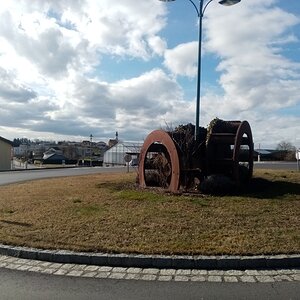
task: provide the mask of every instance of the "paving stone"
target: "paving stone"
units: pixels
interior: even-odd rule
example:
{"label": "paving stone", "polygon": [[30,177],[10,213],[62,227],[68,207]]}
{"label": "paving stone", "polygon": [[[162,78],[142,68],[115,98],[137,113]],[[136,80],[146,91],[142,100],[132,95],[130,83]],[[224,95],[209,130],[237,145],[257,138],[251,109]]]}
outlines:
{"label": "paving stone", "polygon": [[191,275],[207,275],[208,273],[208,271],[206,270],[199,270],[193,269],[195,270],[191,270]]}
{"label": "paving stone", "polygon": [[43,270],[42,269],[41,273],[49,274],[53,274],[58,270],[55,269],[47,268]]}
{"label": "paving stone", "polygon": [[278,274],[278,271],[276,270],[259,270],[257,275],[259,276],[264,275],[269,276],[273,276]]}
{"label": "paving stone", "polygon": [[82,275],[82,277],[87,277],[91,278],[96,276],[96,275],[99,273],[95,271],[92,271],[88,272],[84,272]]}
{"label": "paving stone", "polygon": [[222,276],[218,276],[212,275],[210,277],[210,274],[207,278],[207,281],[210,282],[222,282]]}
{"label": "paving stone", "polygon": [[77,265],[74,264],[63,264],[61,267],[61,269],[71,270],[72,269]]}
{"label": "paving stone", "polygon": [[26,271],[31,268],[33,267],[29,265],[22,265],[17,269],[21,271]]}
{"label": "paving stone", "polygon": [[88,265],[83,264],[79,264],[79,265],[74,264],[74,266],[70,269],[80,271],[84,271],[87,266]]}
{"label": "paving stone", "polygon": [[94,277],[99,273],[96,271],[90,271],[88,272],[84,272],[82,275],[82,277]]}
{"label": "paving stone", "polygon": [[218,270],[209,270],[208,273],[208,275],[210,275],[223,276],[225,272],[226,271]]}
{"label": "paving stone", "polygon": [[109,277],[111,273],[109,272],[98,272],[96,276],[94,277],[99,278],[108,278]]}
{"label": "paving stone", "polygon": [[293,280],[290,276],[286,275],[277,275],[273,277],[275,281],[280,281],[278,282],[285,281],[293,281]]}
{"label": "paving stone", "polygon": [[113,268],[114,267],[106,266],[101,266],[98,271],[101,272],[110,272]]}
{"label": "paving stone", "polygon": [[225,276],[223,277],[224,281],[225,282],[238,282],[238,277],[234,276]]}
{"label": "paving stone", "polygon": [[175,275],[174,277],[174,281],[179,281],[184,282],[189,281],[189,276],[179,275]]}
{"label": "paving stone", "polygon": [[157,278],[158,281],[170,281],[174,278],[170,275],[159,275]]}
{"label": "paving stone", "polygon": [[141,280],[152,281],[156,280],[157,276],[158,275],[150,274],[138,274],[138,275]]}
{"label": "paving stone", "polygon": [[300,274],[292,274],[294,275],[289,275],[296,281],[300,281]]}
{"label": "paving stone", "polygon": [[243,282],[248,282],[252,283],[257,281],[256,280],[254,276],[250,276],[244,275],[245,276],[240,276],[239,279]]}
{"label": "paving stone", "polygon": [[171,269],[161,269],[159,273],[161,275],[175,275],[176,271],[177,270]]}
{"label": "paving stone", "polygon": [[131,279],[129,280],[139,279],[139,273],[127,273],[125,277],[123,278],[126,279]]}
{"label": "paving stone", "polygon": [[57,275],[64,275],[68,273],[68,270],[62,269],[58,269],[57,271],[52,274]]}
{"label": "paving stone", "polygon": [[9,263],[3,262],[0,263],[0,268],[6,267],[8,264]]}
{"label": "paving stone", "polygon": [[277,270],[278,274],[293,275],[297,273],[297,270],[289,269],[280,269],[282,270]]}
{"label": "paving stone", "polygon": [[27,262],[27,260],[25,259],[20,259],[20,258],[16,260],[15,263],[20,264],[26,264]]}
{"label": "paving stone", "polygon": [[119,267],[114,267],[112,270],[112,272],[117,273],[126,273],[127,268]]}
{"label": "paving stone", "polygon": [[203,275],[194,275],[196,276],[192,276],[190,279],[191,281],[196,282],[205,282],[207,277]]}
{"label": "paving stone", "polygon": [[143,269],[141,268],[137,268],[131,267],[127,269],[127,273],[137,274],[142,272]]}
{"label": "paving stone", "polygon": [[14,263],[16,260],[17,259],[13,257],[9,257],[4,260],[9,263]]}
{"label": "paving stone", "polygon": [[159,269],[151,268],[144,268],[146,269],[142,269],[141,273],[144,274],[150,274],[154,275],[158,274],[160,270]]}
{"label": "paving stone", "polygon": [[84,268],[84,271],[99,271],[99,266],[95,266],[91,265],[92,266],[88,266]]}
{"label": "paving stone", "polygon": [[39,262],[41,261],[34,260],[28,260],[27,264],[28,264],[32,266],[36,266],[41,263]]}
{"label": "paving stone", "polygon": [[111,273],[108,277],[108,278],[115,279],[123,279],[125,277],[126,273]]}
{"label": "paving stone", "polygon": [[244,271],[236,270],[228,270],[224,272],[224,276],[244,276],[245,274],[245,272]]}
{"label": "paving stone", "polygon": [[52,263],[48,262],[42,262],[38,265],[44,267],[48,267],[52,265]]}
{"label": "paving stone", "polygon": [[79,277],[83,275],[83,271],[81,270],[72,270],[68,272],[67,271],[66,275],[69,276]]}
{"label": "paving stone", "polygon": [[176,270],[176,276],[179,275],[188,276],[186,275],[191,275],[192,270],[188,269],[178,269],[180,270]]}
{"label": "paving stone", "polygon": [[23,265],[10,263],[6,266],[6,268],[14,270],[19,268]]}
{"label": "paving stone", "polygon": [[262,275],[260,272],[261,271],[255,270],[245,270],[245,275],[255,276]]}
{"label": "paving stone", "polygon": [[266,283],[267,282],[275,282],[274,278],[270,276],[266,275],[261,275],[263,276],[256,276],[256,279],[260,282]]}
{"label": "paving stone", "polygon": [[62,264],[58,263],[54,263],[49,266],[47,267],[57,269],[61,268]]}

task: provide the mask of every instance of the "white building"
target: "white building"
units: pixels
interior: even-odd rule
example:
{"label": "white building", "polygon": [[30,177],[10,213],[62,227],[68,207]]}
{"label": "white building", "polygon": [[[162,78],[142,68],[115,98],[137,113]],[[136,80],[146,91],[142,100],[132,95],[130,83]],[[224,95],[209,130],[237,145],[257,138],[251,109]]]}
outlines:
{"label": "white building", "polygon": [[12,158],[12,152],[13,146],[12,148],[13,143],[10,141],[0,136],[0,170],[11,170]]}
{"label": "white building", "polygon": [[24,144],[19,145],[18,147],[14,147],[14,155],[18,157],[22,156],[26,156],[29,151],[29,146]]}
{"label": "white building", "polygon": [[103,166],[125,165],[126,163],[124,159],[124,158],[126,154],[130,154],[132,158],[132,160],[137,160],[139,154],[143,143],[135,142],[123,142],[119,141],[118,143],[109,149],[104,153],[103,162]]}

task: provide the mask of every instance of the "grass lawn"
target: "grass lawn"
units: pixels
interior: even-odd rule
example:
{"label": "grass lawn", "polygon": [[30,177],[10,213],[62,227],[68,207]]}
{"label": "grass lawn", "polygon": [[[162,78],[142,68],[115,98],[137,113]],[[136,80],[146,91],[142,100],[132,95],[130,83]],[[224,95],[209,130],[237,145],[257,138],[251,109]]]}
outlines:
{"label": "grass lawn", "polygon": [[152,190],[140,190],[135,185],[135,174],[104,174],[42,180],[16,184],[0,187],[0,243],[50,249],[65,249],[83,251],[122,253],[213,255],[226,254],[230,255],[239,254],[247,255],[264,254],[300,253],[300,172],[287,171],[256,170],[254,178],[247,191],[238,196],[216,196],[200,195],[196,196],[186,195],[177,196]]}

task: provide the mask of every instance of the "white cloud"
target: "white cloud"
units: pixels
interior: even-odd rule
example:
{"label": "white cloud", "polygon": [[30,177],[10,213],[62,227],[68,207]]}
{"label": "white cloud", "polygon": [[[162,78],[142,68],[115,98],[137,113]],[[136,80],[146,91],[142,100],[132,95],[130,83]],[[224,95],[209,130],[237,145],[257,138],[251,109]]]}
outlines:
{"label": "white cloud", "polygon": [[[299,23],[300,19],[278,8],[272,8],[267,5],[275,1],[264,2],[252,1],[232,8],[224,13],[217,5],[213,15],[208,15],[206,27],[207,31],[206,49],[217,53],[221,59],[218,69],[221,73],[220,83],[225,92],[225,96],[222,107],[224,111],[235,113],[246,111],[250,113],[255,110],[272,111],[299,104],[300,84],[300,64],[289,60],[281,53],[280,44],[282,44],[285,32],[293,26]],[[289,39],[285,42],[295,41]],[[276,40],[281,42],[276,44]]]}
{"label": "white cloud", "polygon": [[[123,120],[117,117],[119,111],[123,111],[128,115],[133,112],[148,118],[163,109],[163,115],[166,110],[163,100],[168,92],[159,80],[163,79],[168,88],[171,84],[162,72],[154,71],[128,81],[121,81],[110,84],[97,78],[96,74],[101,66],[101,54],[149,60],[152,56],[164,54],[166,43],[158,34],[165,23],[166,10],[162,4],[157,1],[140,1],[126,0],[112,4],[109,0],[96,1],[92,0],[80,1],[40,1],[7,1],[0,6],[0,53],[1,73],[0,96],[1,102],[0,117],[0,125],[26,128],[33,131],[43,131],[70,134],[84,135],[93,129],[104,133],[124,124]],[[174,95],[179,88],[174,81],[170,95]],[[148,89],[147,83],[161,85],[152,91]],[[151,97],[155,99],[156,112],[152,114]],[[143,101],[146,89],[149,97]]]}
{"label": "white cloud", "polygon": [[195,76],[197,72],[197,56],[198,42],[189,42],[191,43],[181,44],[172,49],[166,50],[165,53],[165,59],[164,64],[173,74],[177,75],[181,75],[191,77]]}
{"label": "white cloud", "polygon": [[10,100],[9,101],[14,103],[19,102],[25,103],[34,98],[37,96],[35,92],[29,87],[27,87],[23,84],[19,82],[14,78],[14,74],[11,73],[5,70],[0,67],[0,102],[1,104],[1,100],[6,102],[6,100]]}
{"label": "white cloud", "polygon": [[[183,89],[176,80],[177,76],[195,77],[197,69],[197,41],[179,45],[167,50],[167,41],[159,34],[166,22],[166,6],[158,1],[146,1],[126,0],[113,2],[108,0],[48,0],[16,1],[3,1],[0,7],[0,127],[0,136],[9,133],[13,138],[20,134],[36,137],[74,136],[114,136],[115,131],[131,139],[142,139],[150,131],[168,124],[173,125],[194,122],[195,102],[185,101]],[[285,57],[284,48],[299,41],[298,34],[291,29],[299,22],[299,18],[276,7],[276,0],[250,0],[229,8],[218,5],[217,0],[211,3],[204,20],[204,60],[206,52],[215,54],[219,59],[217,71],[223,94],[207,89],[201,100],[201,124],[205,125],[216,116],[226,119],[247,119],[251,122],[257,137],[261,140],[272,127],[278,135],[271,134],[272,139],[283,136],[285,131],[279,126],[289,126],[289,137],[293,138],[297,134],[294,123],[299,124],[299,117],[279,116],[278,110],[295,107],[299,110],[300,64]],[[134,71],[135,77],[121,80],[110,81],[102,75],[112,71],[103,69],[107,58],[137,63],[136,58],[143,66],[142,71]],[[163,65],[169,70],[170,75],[158,68],[157,61],[164,59]],[[125,71],[114,69],[114,73]]]}

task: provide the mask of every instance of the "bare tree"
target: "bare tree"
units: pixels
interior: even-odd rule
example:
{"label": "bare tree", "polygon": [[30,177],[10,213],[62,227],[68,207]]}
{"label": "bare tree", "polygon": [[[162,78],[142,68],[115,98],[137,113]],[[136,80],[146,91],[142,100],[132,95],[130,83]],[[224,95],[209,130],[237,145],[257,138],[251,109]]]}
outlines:
{"label": "bare tree", "polygon": [[277,146],[277,150],[286,151],[294,151],[296,150],[295,146],[293,146],[290,142],[284,141],[280,142]]}
{"label": "bare tree", "polygon": [[295,155],[296,147],[289,142],[285,141],[281,141],[277,146],[277,148],[276,149],[281,151],[281,159],[286,160],[293,160],[295,159]]}

